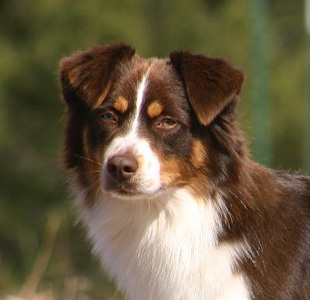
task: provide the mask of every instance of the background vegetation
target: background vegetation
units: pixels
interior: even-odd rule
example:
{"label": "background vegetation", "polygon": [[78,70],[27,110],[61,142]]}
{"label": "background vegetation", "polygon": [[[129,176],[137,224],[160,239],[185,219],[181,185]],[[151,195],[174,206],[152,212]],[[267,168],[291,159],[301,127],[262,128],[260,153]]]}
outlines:
{"label": "background vegetation", "polygon": [[[0,296],[21,292],[25,297],[42,291],[50,299],[122,299],[115,292],[112,284],[101,274],[97,261],[92,258],[81,227],[74,225],[75,216],[66,192],[65,177],[59,163],[63,124],[62,119],[63,106],[60,100],[57,75],[58,61],[64,56],[95,45],[121,41],[132,44],[141,56],[167,56],[171,51],[182,48],[212,56],[224,56],[247,72],[247,80],[239,107],[241,124],[251,145],[254,139],[252,120],[253,115],[251,87],[258,74],[251,73],[253,41],[251,37],[251,1],[243,0],[115,0],[111,1],[105,0],[5,0],[0,2]],[[269,0],[268,5],[268,25],[267,29],[269,102],[271,118],[267,119],[271,141],[271,167],[303,170],[304,126],[306,117],[305,108],[305,58],[304,1],[287,0]],[[264,153],[258,153],[256,158],[264,162]]]}

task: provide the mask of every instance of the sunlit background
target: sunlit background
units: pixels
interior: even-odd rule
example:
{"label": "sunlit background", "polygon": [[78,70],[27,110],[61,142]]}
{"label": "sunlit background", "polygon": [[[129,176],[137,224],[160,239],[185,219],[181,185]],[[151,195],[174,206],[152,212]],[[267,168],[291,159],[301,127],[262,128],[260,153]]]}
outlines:
{"label": "sunlit background", "polygon": [[210,56],[225,57],[235,65],[245,70],[247,76],[239,107],[239,120],[255,159],[269,167],[294,170],[302,172],[310,169],[309,155],[310,125],[309,75],[310,47],[308,26],[308,39],[306,32],[306,3],[301,0],[190,0],[18,0],[1,0],[0,5],[0,299],[11,294],[24,296],[29,299],[59,299],[74,300],[123,299],[100,271],[99,263],[90,255],[91,251],[81,227],[74,225],[75,218],[66,189],[66,180],[59,161],[63,126],[62,113],[64,108],[59,95],[57,71],[59,59],[77,50],[83,50],[95,45],[121,41],[133,45],[140,56],[168,56],[171,51],[179,49],[189,50]]}

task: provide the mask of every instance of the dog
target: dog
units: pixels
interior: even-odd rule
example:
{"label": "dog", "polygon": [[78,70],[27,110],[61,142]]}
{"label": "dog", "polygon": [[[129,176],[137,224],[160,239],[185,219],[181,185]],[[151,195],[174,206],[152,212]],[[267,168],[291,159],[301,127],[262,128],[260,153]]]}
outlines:
{"label": "dog", "polygon": [[71,189],[74,195],[82,222],[85,226],[95,254],[108,274],[128,299],[135,300],[305,300],[310,298],[310,177],[271,170],[252,161],[244,138],[237,125],[236,108],[244,79],[244,73],[222,58],[211,58],[186,51],[174,51],[165,59],[144,59],[136,55],[133,47],[123,44],[111,44],[76,53],[60,62],[60,84],[66,108],[66,122],[63,160],[69,175]]}

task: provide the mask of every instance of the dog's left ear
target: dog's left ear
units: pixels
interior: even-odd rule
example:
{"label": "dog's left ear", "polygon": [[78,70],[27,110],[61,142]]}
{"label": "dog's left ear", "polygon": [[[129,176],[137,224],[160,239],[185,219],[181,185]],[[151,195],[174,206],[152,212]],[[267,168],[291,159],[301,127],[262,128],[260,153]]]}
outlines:
{"label": "dog's left ear", "polygon": [[240,93],[245,74],[240,70],[233,68],[229,63],[222,59],[208,58],[202,55],[196,55],[189,52],[177,51],[170,54],[170,59],[174,68],[180,76],[185,86],[188,98],[197,116],[199,122],[203,125],[207,126],[232,102],[237,100]]}

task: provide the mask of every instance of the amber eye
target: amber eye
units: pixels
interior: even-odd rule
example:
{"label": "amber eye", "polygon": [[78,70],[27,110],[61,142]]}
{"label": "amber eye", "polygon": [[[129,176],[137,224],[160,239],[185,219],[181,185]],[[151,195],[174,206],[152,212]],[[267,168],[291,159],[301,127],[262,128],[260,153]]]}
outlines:
{"label": "amber eye", "polygon": [[105,111],[107,112],[102,112],[104,113],[100,114],[100,118],[105,121],[107,122],[111,122],[115,123],[117,120],[117,118],[114,113],[113,113],[109,111]]}
{"label": "amber eye", "polygon": [[170,129],[174,127],[174,125],[175,127],[177,123],[174,119],[167,117],[165,118],[163,118],[160,122],[159,124],[158,122],[158,127],[164,129]]}

